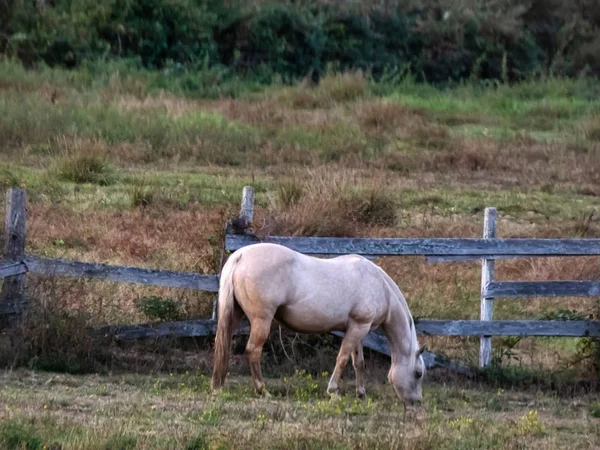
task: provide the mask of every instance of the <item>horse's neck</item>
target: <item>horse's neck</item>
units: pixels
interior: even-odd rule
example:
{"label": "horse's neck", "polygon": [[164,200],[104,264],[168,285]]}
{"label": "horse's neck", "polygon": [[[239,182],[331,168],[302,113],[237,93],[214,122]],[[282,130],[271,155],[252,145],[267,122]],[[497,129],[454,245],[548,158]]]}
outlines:
{"label": "horse's neck", "polygon": [[414,342],[414,337],[413,322],[409,312],[405,309],[399,300],[393,294],[390,303],[390,310],[387,318],[382,327],[384,332],[387,336],[391,352],[392,364],[401,363],[405,363],[409,360],[413,350]]}

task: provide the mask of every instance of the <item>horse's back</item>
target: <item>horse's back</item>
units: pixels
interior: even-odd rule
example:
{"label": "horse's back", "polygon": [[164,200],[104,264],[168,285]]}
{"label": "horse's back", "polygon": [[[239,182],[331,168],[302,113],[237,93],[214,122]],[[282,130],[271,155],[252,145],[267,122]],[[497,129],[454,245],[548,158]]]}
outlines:
{"label": "horse's back", "polygon": [[265,243],[244,247],[235,274],[236,296],[241,306],[248,315],[266,312],[276,314],[278,319],[292,329],[312,331],[320,331],[332,328],[342,329],[350,320],[378,321],[384,316],[388,308],[386,290],[386,286],[381,277],[379,268],[366,259],[357,255],[346,255],[330,259],[323,259],[307,256],[285,247],[278,245]]}

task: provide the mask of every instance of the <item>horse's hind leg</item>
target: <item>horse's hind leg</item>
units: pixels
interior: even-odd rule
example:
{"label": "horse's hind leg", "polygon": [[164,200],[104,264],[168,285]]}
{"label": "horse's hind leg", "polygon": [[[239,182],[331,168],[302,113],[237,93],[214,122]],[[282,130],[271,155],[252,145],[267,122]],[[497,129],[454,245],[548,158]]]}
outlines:
{"label": "horse's hind leg", "polygon": [[271,323],[271,319],[267,320],[263,319],[255,319],[251,321],[251,329],[250,334],[246,348],[246,354],[250,366],[251,374],[256,392],[260,394],[267,393],[261,369],[261,357],[263,346],[269,334]]}
{"label": "horse's hind leg", "polygon": [[358,344],[355,351],[352,354],[352,360],[356,375],[356,389],[357,397],[362,399],[366,397],[365,380],[365,366],[363,350],[363,341],[361,340]]}
{"label": "horse's hind leg", "polygon": [[328,394],[336,396],[339,389],[339,384],[342,373],[350,357],[370,329],[370,324],[358,324],[354,323],[349,326],[344,336],[336,362],[336,366],[329,383],[327,391]]}

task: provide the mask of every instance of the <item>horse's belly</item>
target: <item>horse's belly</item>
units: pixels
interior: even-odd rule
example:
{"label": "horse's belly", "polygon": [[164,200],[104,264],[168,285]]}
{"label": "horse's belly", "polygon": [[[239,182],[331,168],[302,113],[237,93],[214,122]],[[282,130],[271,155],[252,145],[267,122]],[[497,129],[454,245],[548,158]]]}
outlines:
{"label": "horse's belly", "polygon": [[312,334],[329,332],[330,331],[344,331],[348,321],[348,314],[329,310],[328,314],[308,308],[284,306],[279,308],[275,315],[275,320],[283,326],[295,332]]}

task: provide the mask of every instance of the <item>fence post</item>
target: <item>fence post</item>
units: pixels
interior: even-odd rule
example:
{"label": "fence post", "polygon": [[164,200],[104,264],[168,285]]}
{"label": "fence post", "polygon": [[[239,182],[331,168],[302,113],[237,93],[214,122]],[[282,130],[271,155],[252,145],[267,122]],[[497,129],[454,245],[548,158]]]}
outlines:
{"label": "fence post", "polygon": [[240,218],[244,220],[248,225],[252,222],[254,210],[254,192],[252,186],[244,186],[242,194],[242,198],[240,212]]}
{"label": "fence post", "polygon": [[[25,256],[26,205],[26,192],[22,189],[10,189],[6,195],[6,209],[4,247],[3,257],[8,260],[18,261],[22,261]],[[22,274],[8,277],[3,280],[2,290],[0,294],[0,311],[13,315],[12,319],[17,319],[25,309],[25,301],[24,288],[25,274]]]}
{"label": "fence post", "polygon": [[[254,207],[254,192],[252,186],[244,186],[242,193],[239,217],[232,222],[232,227],[226,226],[226,233],[238,231],[239,232],[246,232],[253,219]],[[217,313],[218,293],[213,303],[212,320],[217,321]],[[224,249],[221,257],[220,270],[223,267],[225,259],[225,252]]]}
{"label": "fence post", "polygon": [[[494,280],[494,259],[484,259],[481,263],[481,320],[486,321],[492,320],[494,309],[494,299],[486,296],[487,285]],[[485,208],[485,213],[483,221],[483,239],[496,239],[496,208]],[[481,336],[481,341],[479,347],[479,367],[486,367],[492,362],[492,340],[491,336]]]}
{"label": "fence post", "polygon": [[[494,280],[494,259],[484,259],[482,262],[481,289],[481,310],[480,319],[483,321],[491,321],[493,318],[493,298],[485,296],[488,284]],[[484,222],[483,239],[492,239],[496,238],[496,208],[490,207],[485,209],[484,218]],[[483,335],[480,341],[480,357],[479,364],[480,368],[488,366],[491,362],[492,345],[491,344],[491,336]]]}

